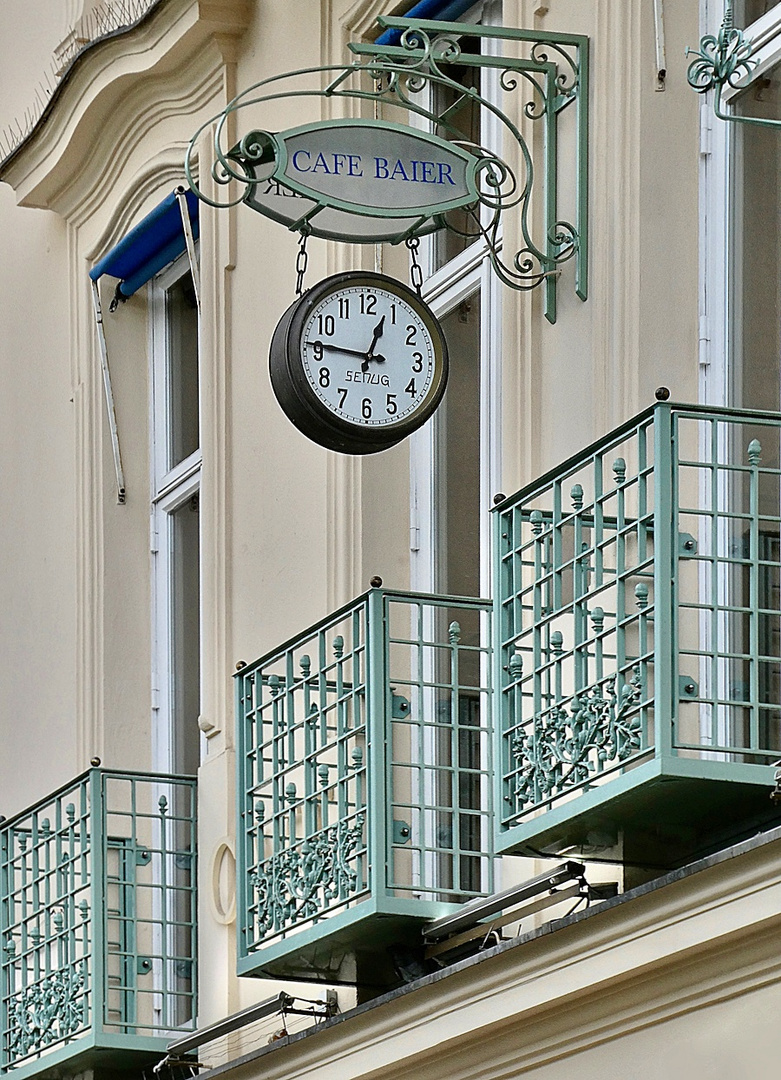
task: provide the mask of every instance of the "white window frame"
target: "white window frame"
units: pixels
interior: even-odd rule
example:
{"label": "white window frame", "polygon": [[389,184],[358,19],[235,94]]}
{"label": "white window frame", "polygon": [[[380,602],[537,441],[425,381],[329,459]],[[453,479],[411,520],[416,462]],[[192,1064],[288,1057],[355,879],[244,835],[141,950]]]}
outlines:
{"label": "white window frame", "polygon": [[[717,119],[713,112],[712,93],[700,97],[700,188],[699,401],[706,405],[742,407],[740,343],[742,339],[742,291],[740,277],[743,238],[737,224],[742,217],[739,201],[743,190],[743,163],[740,148],[740,125]],[[724,87],[722,98],[725,105],[733,104],[741,92],[781,60],[781,1],[743,31],[755,50],[751,75],[740,88]],[[723,0],[700,0],[701,35],[718,33],[724,13]],[[730,670],[727,663],[721,665],[715,692],[723,698],[729,695]],[[710,622],[703,616],[700,633],[703,651],[710,650]],[[709,710],[703,707],[699,721],[703,743],[710,733]],[[732,589],[726,574],[719,582],[720,601],[726,606]],[[719,723],[718,739],[727,744],[731,738],[729,717]],[[719,633],[721,641],[730,641],[729,617],[724,613]],[[700,683],[707,688],[710,668],[704,659],[700,669]],[[703,506],[709,494],[704,476],[700,493]],[[729,503],[729,492],[721,490],[718,499],[725,505]],[[707,583],[703,570],[700,575],[700,588],[705,595]],[[719,543],[727,544],[727,523]],[[725,755],[715,752],[708,756],[721,761]]]}
{"label": "white window frame", "polygon": [[[501,285],[490,267],[486,239],[480,237],[445,265],[435,270],[435,239],[432,234],[421,246],[424,276],[423,297],[440,320],[461,303],[478,292],[480,298],[480,400],[479,404],[480,484],[480,595],[492,596],[491,530],[488,509],[501,481],[501,337]],[[440,552],[443,540],[437,518],[437,489],[440,477],[436,462],[442,460],[440,449],[441,428],[436,417],[410,438],[410,585],[413,591],[439,592],[441,583]],[[501,25],[501,0],[485,0],[468,11],[461,19],[467,24],[482,19],[484,25]],[[487,109],[481,118],[484,145],[498,146],[501,136],[496,117]],[[485,82],[498,81],[498,72],[490,68],[482,68],[483,94],[487,93]],[[493,43],[487,38],[484,45],[489,49]]]}
{"label": "white window frame", "polygon": [[[735,199],[742,186],[737,124],[721,121],[713,115],[711,93],[700,98],[700,200],[699,401],[704,404],[740,407],[741,403],[736,357],[741,327],[740,283],[738,279],[742,238],[735,224],[737,217]],[[781,6],[781,2],[745,29],[744,34],[754,47],[756,64],[744,86],[749,85],[781,60]],[[724,14],[723,0],[700,0],[701,34],[717,34]],[[743,88],[724,87],[723,100],[726,105],[733,103]]]}
{"label": "white window frame", "polygon": [[[202,459],[201,447],[171,468],[167,468],[171,415],[169,394],[168,333],[166,302],[168,290],[191,270],[185,253],[149,282],[150,342],[150,545],[152,556],[152,659],[151,668],[152,754],[153,768],[162,772],[175,772],[174,692],[173,683],[174,624],[172,576],[173,572],[173,514],[200,492]],[[199,386],[201,377],[199,348]],[[204,749],[201,737],[201,760]]]}

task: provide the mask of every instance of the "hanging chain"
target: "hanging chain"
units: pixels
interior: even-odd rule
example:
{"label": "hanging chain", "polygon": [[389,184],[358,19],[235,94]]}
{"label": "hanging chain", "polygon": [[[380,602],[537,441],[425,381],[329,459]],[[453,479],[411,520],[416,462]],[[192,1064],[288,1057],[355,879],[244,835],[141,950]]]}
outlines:
{"label": "hanging chain", "polygon": [[410,278],[411,283],[420,298],[422,298],[423,273],[417,256],[420,241],[418,237],[408,237],[405,243],[411,254]]}
{"label": "hanging chain", "polygon": [[295,292],[297,297],[302,296],[304,277],[308,263],[307,245],[308,235],[307,231],[302,230],[299,243],[299,248],[296,260],[296,269],[297,275]]}

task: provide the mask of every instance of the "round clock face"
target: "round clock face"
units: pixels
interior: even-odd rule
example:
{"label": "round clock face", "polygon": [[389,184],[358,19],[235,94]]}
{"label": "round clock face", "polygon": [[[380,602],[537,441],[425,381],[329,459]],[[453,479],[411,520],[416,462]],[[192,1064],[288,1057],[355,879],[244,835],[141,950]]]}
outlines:
{"label": "round clock face", "polygon": [[357,272],[334,276],[316,285],[287,311],[274,334],[270,358],[272,383],[282,406],[292,421],[311,438],[328,447],[351,453],[369,453],[392,446],[421,425],[434,411],[444,392],[447,375],[447,349],[439,323],[425,303],[405,285],[382,275]]}

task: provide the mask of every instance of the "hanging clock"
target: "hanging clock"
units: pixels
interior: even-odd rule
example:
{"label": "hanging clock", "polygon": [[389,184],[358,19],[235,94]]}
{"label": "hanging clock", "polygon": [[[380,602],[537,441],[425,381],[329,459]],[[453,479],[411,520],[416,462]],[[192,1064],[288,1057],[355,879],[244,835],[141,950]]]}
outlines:
{"label": "hanging clock", "polygon": [[390,448],[418,428],[433,414],[444,394],[448,372],[448,354],[444,334],[436,317],[415,292],[403,283],[383,275],[357,271],[334,275],[313,286],[284,313],[273,335],[270,351],[270,377],[276,397],[291,422],[305,435],[326,448],[352,454],[368,454]]}

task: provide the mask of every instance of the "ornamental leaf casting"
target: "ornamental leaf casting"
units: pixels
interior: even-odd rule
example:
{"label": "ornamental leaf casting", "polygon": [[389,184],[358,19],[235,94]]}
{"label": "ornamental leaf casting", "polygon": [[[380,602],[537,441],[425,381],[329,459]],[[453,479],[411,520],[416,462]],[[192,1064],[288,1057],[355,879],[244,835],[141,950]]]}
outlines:
{"label": "ornamental leaf casting", "polygon": [[37,1052],[54,1043],[67,1040],[87,1026],[87,1002],[85,990],[86,979],[83,967],[68,967],[51,973],[10,997],[8,1005],[8,1057],[10,1061],[17,1061]]}
{"label": "ornamental leaf casting", "polygon": [[631,679],[618,690],[619,675],[615,680],[579,693],[571,698],[569,714],[562,706],[536,717],[525,732],[516,734],[511,745],[512,756],[519,767],[513,791],[517,809],[552,798],[578,785],[586,783],[595,772],[627,759],[641,748],[642,725],[639,713],[629,714],[642,698],[642,681],[638,669],[632,669]]}
{"label": "ornamental leaf casting", "polygon": [[358,877],[358,850],[363,847],[365,815],[359,812],[351,824],[340,821],[294,847],[278,852],[262,864],[259,872],[251,875],[250,879],[258,898],[255,926],[261,938],[306,920],[318,918],[337,901],[344,900],[365,888],[365,882]]}

